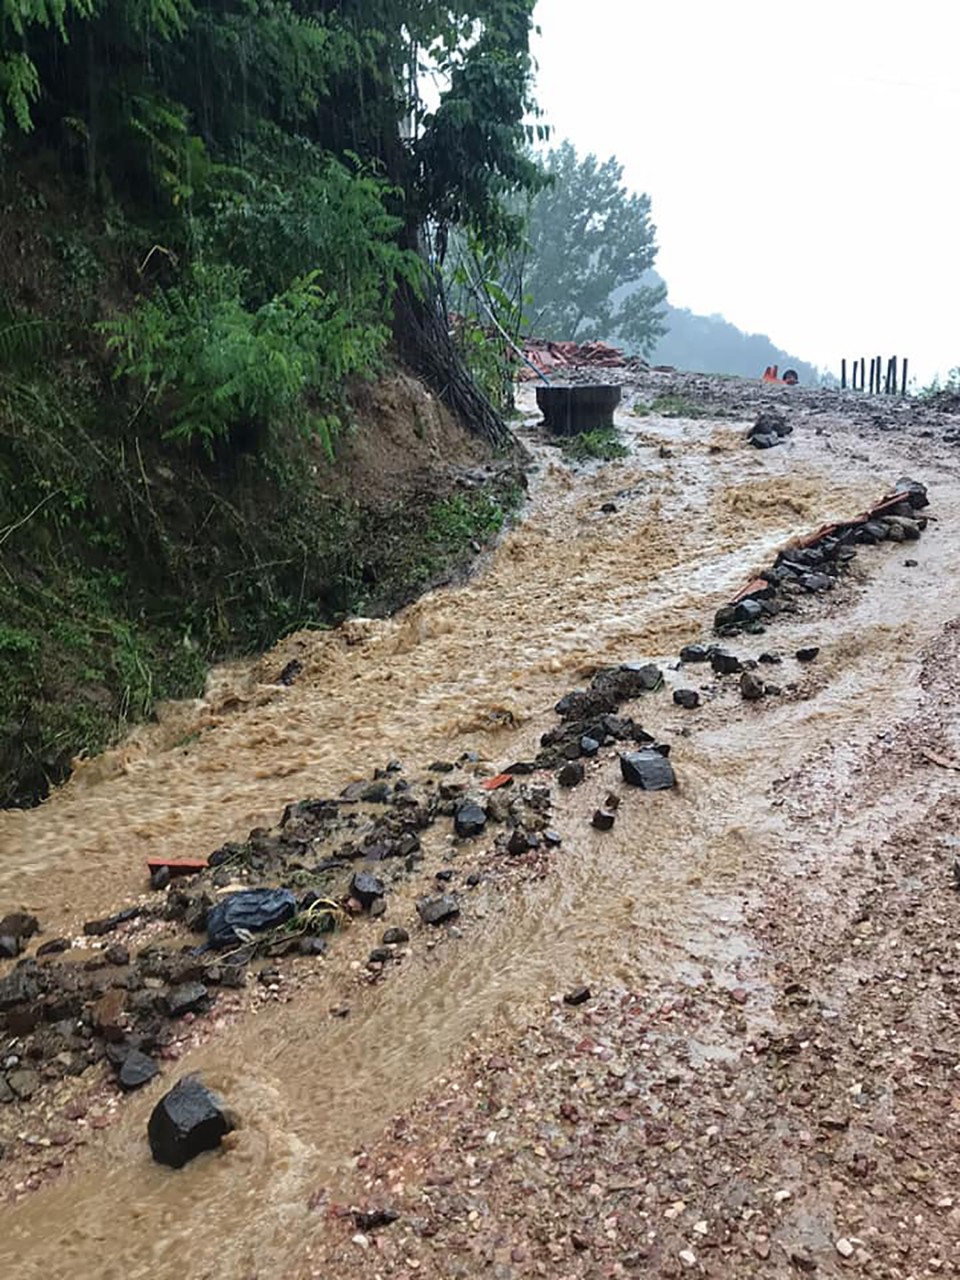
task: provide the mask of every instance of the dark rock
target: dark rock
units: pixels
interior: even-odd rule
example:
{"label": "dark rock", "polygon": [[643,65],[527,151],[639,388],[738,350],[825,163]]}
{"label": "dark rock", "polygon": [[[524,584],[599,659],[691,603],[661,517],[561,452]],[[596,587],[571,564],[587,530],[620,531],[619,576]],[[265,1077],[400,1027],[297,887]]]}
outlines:
{"label": "dark rock", "polygon": [[40,993],[39,983],[31,970],[21,965],[0,980],[0,1012],[5,1012],[34,1001]]}
{"label": "dark rock", "polygon": [[785,436],[792,433],[793,428],[788,424],[782,411],[775,407],[769,407],[760,412],[750,430],[750,435],[761,434],[772,434],[778,436]]}
{"label": "dark rock", "polygon": [[465,883],[467,887],[474,888],[478,886],[482,881],[481,872],[475,871],[469,874],[466,878]]}
{"label": "dark rock", "polygon": [[383,964],[389,961],[393,958],[394,954],[388,947],[381,946],[371,950],[368,957],[368,963],[379,964]]}
{"label": "dark rock", "polygon": [[457,808],[454,815],[454,823],[457,836],[464,838],[471,838],[481,835],[484,831],[487,821],[487,810],[479,803],[471,799],[460,804]]}
{"label": "dark rock", "polygon": [[904,494],[913,509],[917,510],[927,507],[929,503],[926,486],[908,477],[902,477],[896,482],[895,492]]}
{"label": "dark rock", "polygon": [[132,1091],[141,1087],[159,1074],[159,1068],[153,1060],[141,1051],[135,1049],[126,1054],[118,1071],[117,1080],[120,1088],[126,1092]]}
{"label": "dark rock", "polygon": [[284,666],[277,679],[277,683],[281,685],[288,686],[292,685],[301,673],[303,668],[301,663],[298,659],[293,659]]}
{"label": "dark rock", "polygon": [[20,944],[18,939],[13,936],[0,934],[0,959],[15,959],[20,953]]}
{"label": "dark rock", "polygon": [[36,954],[38,958],[49,955],[61,953],[70,949],[71,943],[69,939],[61,937],[49,940],[38,947]]}
{"label": "dark rock", "polygon": [[607,809],[598,808],[594,813],[590,824],[596,829],[602,831],[608,831],[613,828],[615,821],[615,814]]}
{"label": "dark rock", "polygon": [[354,1210],[352,1216],[356,1228],[361,1231],[372,1231],[388,1226],[399,1219],[399,1212],[389,1208],[381,1208],[368,1211]]}
{"label": "dark rock", "polygon": [[33,1070],[23,1068],[10,1072],[6,1077],[8,1086],[20,1101],[28,1101],[39,1088],[41,1083],[39,1074]]}
{"label": "dark rock", "polygon": [[711,666],[716,673],[721,675],[738,673],[742,670],[742,664],[737,657],[721,649],[717,649],[711,655]]}
{"label": "dark rock", "polygon": [[171,880],[171,874],[169,866],[160,866],[153,869],[150,876],[150,887],[154,890],[162,890],[168,886]]}
{"label": "dark rock", "polygon": [[83,927],[83,931],[86,936],[101,936],[116,929],[122,924],[140,916],[142,910],[138,907],[129,907],[104,919],[86,922]]}
{"label": "dark rock", "polygon": [[764,611],[760,602],[754,599],[748,598],[737,603],[735,610],[735,621],[739,623],[746,623],[757,622],[763,617]]}
{"label": "dark rock", "polygon": [[583,756],[590,758],[596,756],[600,748],[600,743],[594,738],[585,734],[580,738],[579,743],[580,750]]}
{"label": "dark rock", "polygon": [[563,996],[563,1000],[566,1005],[573,1006],[577,1006],[586,1002],[591,998],[591,992],[588,986],[578,986]]}
{"label": "dark rock", "polygon": [[617,513],[617,508],[614,502],[604,502],[600,509],[603,514],[613,514]]}
{"label": "dark rock", "polygon": [[621,771],[624,781],[631,785],[647,790],[669,789],[676,785],[675,775],[672,767],[664,755],[652,748],[633,753],[626,753],[620,756]]}
{"label": "dark rock", "polygon": [[546,829],[543,834],[544,840],[547,845],[551,847],[558,847],[562,842],[562,838],[559,833],[552,829]]}
{"label": "dark rock", "polygon": [[813,661],[818,655],[820,651],[818,646],[804,648],[798,649],[795,654],[796,660],[802,663],[807,663]]}
{"label": "dark rock", "polygon": [[451,762],[445,761],[436,761],[427,767],[431,772],[444,773],[450,773],[455,769],[455,765]]}
{"label": "dark rock", "polygon": [[886,524],[878,520],[868,520],[857,528],[856,536],[859,541],[871,544],[880,542],[886,539],[888,530]]}
{"label": "dark rock", "polygon": [[918,561],[914,559],[906,559],[904,562],[904,567],[918,567]]}
{"label": "dark rock", "polygon": [[566,788],[572,788],[583,782],[585,775],[585,769],[582,763],[578,761],[570,761],[560,770],[557,776],[557,781],[560,786]]}
{"label": "dark rock", "polygon": [[574,761],[580,758],[582,752],[579,741],[574,740],[565,744],[562,750],[562,755],[569,760]]}
{"label": "dark rock", "polygon": [[761,433],[751,433],[749,437],[750,442],[756,449],[769,449],[775,447],[781,443],[781,437],[776,433]]}
{"label": "dark rock", "polygon": [[422,923],[428,925],[437,925],[460,915],[460,906],[456,896],[445,894],[421,899],[417,902],[417,911]]}
{"label": "dark rock", "polygon": [[12,937],[21,942],[28,940],[39,931],[39,923],[36,916],[23,912],[14,912],[6,915],[0,922],[0,935]]}
{"label": "dark rock", "polygon": [[890,515],[886,517],[891,538],[896,530],[900,531],[901,537],[897,540],[904,541],[914,541],[919,539],[921,535],[921,526],[915,519]]}
{"label": "dark rock", "polygon": [[321,956],[325,954],[328,950],[328,943],[323,939],[313,935],[308,935],[299,939],[298,948],[299,954],[312,957]]}
{"label": "dark rock", "polygon": [[359,797],[363,802],[383,804],[387,803],[390,797],[390,785],[385,781],[375,781],[365,785],[361,791]]}
{"label": "dark rock", "polygon": [[663,682],[662,672],[656,664],[652,663],[641,664],[637,663],[626,663],[621,666],[620,671],[634,677],[636,682],[643,691],[655,691],[660,688]]}
{"label": "dark rock", "polygon": [[371,918],[378,918],[385,914],[386,910],[386,902],[384,898],[377,898],[371,903],[369,911]]}
{"label": "dark rock", "polygon": [[218,1147],[222,1138],[235,1127],[218,1097],[212,1093],[193,1075],[181,1080],[158,1102],[151,1115],[148,1126],[148,1137],[153,1158],[160,1163],[179,1169],[199,1154]]}
{"label": "dark rock", "polygon": [[350,893],[362,906],[369,909],[375,900],[383,897],[386,891],[385,883],[381,878],[368,872],[356,872],[351,881]]}
{"label": "dark rock", "polygon": [[782,662],[781,656],[777,654],[768,652],[764,652],[759,655],[759,663],[767,665],[776,665]]}
{"label": "dark rock", "polygon": [[116,966],[127,966],[130,962],[130,954],[128,948],[116,942],[105,949],[104,956],[108,964]]}
{"label": "dark rock", "polygon": [[162,997],[162,1003],[167,1014],[171,1017],[180,1017],[190,1012],[195,1012],[205,1009],[209,1002],[209,993],[207,987],[199,982],[187,982],[167,990]]}
{"label": "dark rock", "polygon": [[834,580],[830,576],[820,573],[804,574],[800,579],[800,583],[803,588],[810,592],[817,592],[832,589],[834,585]]}
{"label": "dark rock", "polygon": [[698,644],[690,644],[682,648],[679,655],[681,661],[687,663],[702,663],[708,661],[710,656],[706,647]]}
{"label": "dark rock", "polygon": [[752,671],[745,671],[741,674],[740,683],[740,691],[743,698],[751,701],[760,699],[764,696],[765,688],[764,681]]}
{"label": "dark rock", "polygon": [[512,854],[517,855],[527,852],[531,846],[529,836],[525,829],[521,827],[517,827],[511,833],[507,845],[508,852]]}
{"label": "dark rock", "polygon": [[410,936],[407,930],[401,927],[393,927],[386,930],[383,935],[381,940],[384,945],[401,945],[409,942]]}
{"label": "dark rock", "polygon": [[455,872],[452,868],[445,868],[435,871],[435,877],[438,881],[447,882],[453,879]]}
{"label": "dark rock", "polygon": [[16,1095],[7,1083],[6,1079],[0,1075],[0,1105],[8,1105],[12,1103],[16,1100]]}
{"label": "dark rock", "polygon": [[673,700],[675,704],[686,709],[693,709],[699,706],[700,701],[700,697],[697,691],[689,689],[676,689],[673,693]]}
{"label": "dark rock", "polygon": [[764,687],[765,694],[771,696],[781,696],[782,691],[780,686],[772,683],[766,683]]}

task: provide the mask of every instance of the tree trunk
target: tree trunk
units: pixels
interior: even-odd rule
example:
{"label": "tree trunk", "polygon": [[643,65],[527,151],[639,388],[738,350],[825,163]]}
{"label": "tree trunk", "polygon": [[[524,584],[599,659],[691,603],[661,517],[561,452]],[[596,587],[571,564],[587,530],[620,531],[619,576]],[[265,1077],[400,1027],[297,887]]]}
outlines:
{"label": "tree trunk", "polygon": [[503,419],[476,384],[454,344],[449,328],[446,301],[441,283],[433,272],[425,269],[423,286],[419,292],[403,282],[397,293],[395,312],[395,335],[401,357],[463,422],[467,429],[497,447],[504,447],[514,440]]}

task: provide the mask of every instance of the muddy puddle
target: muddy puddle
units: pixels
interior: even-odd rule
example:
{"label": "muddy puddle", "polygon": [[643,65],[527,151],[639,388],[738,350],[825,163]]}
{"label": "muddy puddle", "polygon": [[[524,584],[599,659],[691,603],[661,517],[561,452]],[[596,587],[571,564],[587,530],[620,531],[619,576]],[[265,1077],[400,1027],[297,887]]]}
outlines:
{"label": "muddy puddle", "polygon": [[[672,744],[678,791],[625,796],[613,833],[595,833],[587,818],[619,776],[610,759],[574,792],[557,794],[553,823],[565,837],[548,876],[505,897],[481,892],[462,922],[462,934],[429,950],[415,944],[402,972],[377,988],[357,989],[349,1018],[332,1018],[333,986],[321,973],[292,1003],[267,1006],[188,1055],[175,1070],[201,1069],[243,1119],[235,1148],[173,1174],[150,1163],[143,1131],[159,1085],[134,1096],[57,1183],[0,1210],[0,1260],[25,1277],[269,1277],[298,1273],[305,1243],[323,1224],[310,1199],[324,1188],[335,1201],[338,1171],[420,1092],[451,1068],[471,1038],[538,1020],[549,998],[579,980],[641,984],[645,973],[670,968],[682,977],[708,966],[720,982],[742,982],[752,951],[741,917],[771,860],[803,866],[804,840],[836,843],[838,857],[857,839],[870,839],[889,816],[881,802],[858,808],[854,757],[918,704],[918,650],[960,607],[960,543],[946,535],[960,516],[959,478],[913,463],[940,520],[911,548],[863,549],[850,588],[734,647],[748,654],[772,647],[786,655],[777,679],[799,683],[808,695],[747,705],[731,692],[689,715],[660,693],[633,710],[647,729]],[[572,473],[531,436],[541,467],[527,514],[468,585],[428,596],[391,621],[356,620],[336,633],[295,635],[264,659],[215,672],[204,702],[177,708],[106,757],[85,764],[70,783],[34,812],[0,814],[0,902],[35,910],[51,933],[143,892],[145,858],[157,854],[200,855],[275,818],[290,799],[333,792],[396,756],[413,768],[472,749],[495,765],[531,753],[557,698],[595,664],[638,659],[672,662],[680,645],[706,637],[714,609],[786,538],[868,506],[904,468],[894,442],[878,442],[868,461],[849,456],[864,444],[837,424],[828,449],[810,428],[768,454],[709,446],[731,424],[624,416],[621,426],[636,450],[621,462]],[[777,791],[783,777],[816,761],[835,797],[798,838],[804,797]],[[667,671],[668,687],[710,684],[708,670]],[[292,656],[305,670],[289,690],[270,683]],[[788,655],[809,642],[823,648],[816,665],[803,669]],[[707,1058],[723,1051],[704,1043],[695,1052]]]}

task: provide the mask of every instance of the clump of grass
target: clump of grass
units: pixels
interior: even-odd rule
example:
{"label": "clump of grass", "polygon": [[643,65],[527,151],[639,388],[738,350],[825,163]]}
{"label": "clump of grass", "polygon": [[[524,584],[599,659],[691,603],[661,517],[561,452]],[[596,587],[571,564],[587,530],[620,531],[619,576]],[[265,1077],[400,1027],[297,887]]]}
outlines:
{"label": "clump of grass", "polygon": [[680,393],[671,392],[658,395],[649,406],[636,406],[633,412],[639,416],[645,416],[650,412],[666,418],[683,418],[687,419],[718,418],[727,416],[725,410],[718,406],[704,405]]}
{"label": "clump of grass", "polygon": [[616,427],[603,427],[564,439],[561,447],[566,458],[571,461],[580,462],[597,460],[602,461],[610,461],[625,457],[629,451],[622,441]]}

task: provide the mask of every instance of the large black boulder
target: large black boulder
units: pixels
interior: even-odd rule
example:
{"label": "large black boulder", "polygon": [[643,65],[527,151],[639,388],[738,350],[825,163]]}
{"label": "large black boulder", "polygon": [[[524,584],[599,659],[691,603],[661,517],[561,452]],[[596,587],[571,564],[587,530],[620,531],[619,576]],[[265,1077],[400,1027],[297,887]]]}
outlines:
{"label": "large black boulder", "polygon": [[921,509],[929,505],[926,487],[919,482],[908,477],[901,477],[896,483],[895,492],[904,493],[912,508]]}
{"label": "large black boulder", "polygon": [[620,756],[621,770],[624,781],[631,785],[647,790],[670,789],[676,785],[676,779],[672,766],[667,758],[654,749],[646,749],[638,752],[626,753]]}
{"label": "large black boulder", "polygon": [[187,1076],[179,1081],[155,1106],[148,1123],[148,1137],[153,1158],[158,1162],[178,1169],[203,1152],[216,1149],[222,1138],[235,1127],[218,1097],[205,1087],[197,1076]]}

